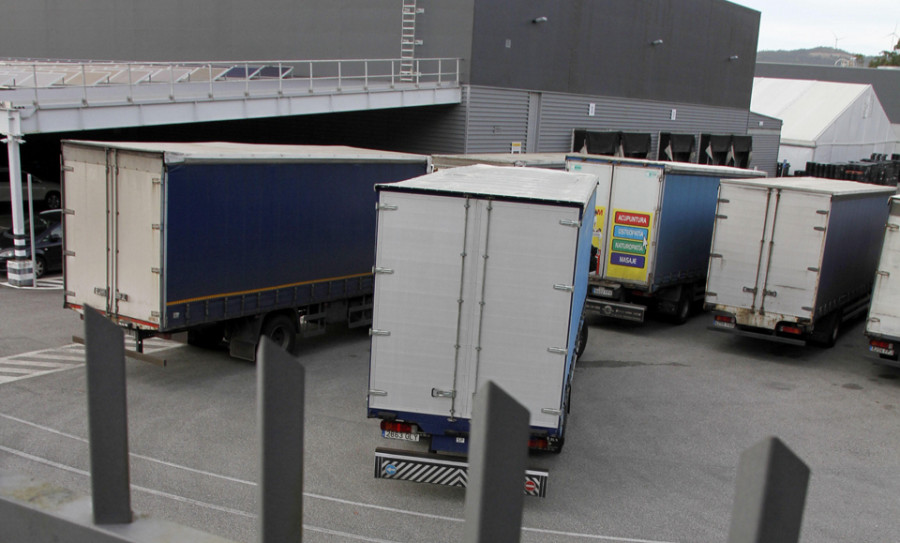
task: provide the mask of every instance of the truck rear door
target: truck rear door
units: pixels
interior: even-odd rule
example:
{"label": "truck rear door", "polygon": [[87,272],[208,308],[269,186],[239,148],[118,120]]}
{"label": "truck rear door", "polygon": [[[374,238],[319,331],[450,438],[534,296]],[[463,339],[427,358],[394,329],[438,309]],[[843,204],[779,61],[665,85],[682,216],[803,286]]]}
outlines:
{"label": "truck rear door", "polygon": [[707,303],[750,310],[752,314],[776,314],[812,318],[829,204],[828,196],[804,192],[723,182],[720,187],[715,228],[712,242],[707,287]]}
{"label": "truck rear door", "polygon": [[[470,397],[488,380],[492,380],[529,409],[531,426],[558,428],[567,356],[567,349],[572,302],[580,209],[536,204],[479,201],[479,221],[481,225],[479,255],[475,303],[468,304],[477,331],[471,356],[476,360],[470,367],[465,388]],[[464,416],[472,417],[468,410]],[[471,402],[465,406],[471,410]]]}
{"label": "truck rear door", "polygon": [[530,409],[532,426],[558,427],[566,362],[580,209],[557,206],[381,191],[378,223],[369,408],[471,419],[473,396],[480,385],[491,379]]}
{"label": "truck rear door", "polygon": [[608,212],[614,167],[610,162],[595,162],[570,159],[567,162],[567,171],[590,173],[598,176],[598,185],[596,195],[595,214],[593,231],[592,244],[596,251],[596,270],[599,275],[604,275],[606,264],[606,248],[604,236],[608,229],[609,221],[609,216]]}
{"label": "truck rear door", "polygon": [[472,286],[465,281],[474,276],[473,258],[467,256],[474,244],[468,237],[468,225],[475,221],[465,198],[426,196],[416,194],[382,191],[379,196],[375,274],[375,300],[373,313],[369,408],[457,417],[465,410],[459,403],[468,401],[467,394],[456,396],[454,384],[460,370],[465,371],[468,353],[464,346],[471,343],[471,323],[467,320],[461,300],[472,300]]}
{"label": "truck rear door", "polygon": [[163,228],[161,208],[164,176],[161,158],[157,155],[119,151],[112,157],[116,162],[113,183],[115,198],[111,221],[115,221],[112,229],[114,241],[110,265],[113,282],[110,290],[112,314],[128,318],[140,327],[159,327],[161,315],[162,232]]}
{"label": "truck rear door", "polygon": [[623,165],[619,164],[614,169],[608,209],[604,279],[642,285],[646,285],[650,282],[656,243],[656,223],[660,200],[662,169]]}
{"label": "truck rear door", "polygon": [[770,194],[770,199],[775,198],[774,211],[768,246],[768,258],[764,262],[758,292],[762,297],[762,310],[768,313],[809,319],[814,316],[820,269],[831,202],[830,195],[793,190],[775,190]]}
{"label": "truck rear door", "polygon": [[868,321],[866,327],[866,332],[873,334],[895,338],[900,337],[900,201],[892,200],[890,213],[887,226],[885,231],[883,244],[875,279]]}
{"label": "truck rear door", "polygon": [[77,146],[66,144],[63,148],[63,189],[65,198],[64,249],[65,302],[67,306],[79,308],[88,305],[102,311],[109,312],[108,290],[109,286],[108,267],[109,242],[107,234],[108,192],[106,150],[102,148]]}
{"label": "truck rear door", "polygon": [[69,146],[64,149],[64,187],[68,210],[65,235],[66,251],[66,303],[75,306],[91,305],[117,320],[142,328],[157,329],[160,324],[162,257],[162,161],[158,155],[147,154],[92,147]]}

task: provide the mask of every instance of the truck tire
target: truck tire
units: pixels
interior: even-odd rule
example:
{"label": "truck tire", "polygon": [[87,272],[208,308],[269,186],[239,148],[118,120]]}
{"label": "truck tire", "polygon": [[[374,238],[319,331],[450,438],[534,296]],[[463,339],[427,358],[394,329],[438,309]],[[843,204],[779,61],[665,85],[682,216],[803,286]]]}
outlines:
{"label": "truck tire", "polygon": [[575,353],[579,359],[582,355],[586,348],[588,337],[588,327],[584,321],[582,320],[579,327],[578,335],[576,340]]}
{"label": "truck tire", "polygon": [[822,323],[822,331],[817,330],[813,332],[814,336],[813,341],[823,348],[833,348],[839,335],[842,321],[842,311],[838,309],[824,319]]}
{"label": "truck tire", "polygon": [[267,337],[287,352],[292,353],[296,344],[297,329],[292,319],[288,316],[284,314],[277,314],[270,317],[266,322],[262,330],[262,335]]}
{"label": "truck tire", "polygon": [[686,323],[690,316],[692,305],[692,300],[691,289],[686,286],[682,288],[677,304],[675,313],[671,317],[673,324],[680,325]]}

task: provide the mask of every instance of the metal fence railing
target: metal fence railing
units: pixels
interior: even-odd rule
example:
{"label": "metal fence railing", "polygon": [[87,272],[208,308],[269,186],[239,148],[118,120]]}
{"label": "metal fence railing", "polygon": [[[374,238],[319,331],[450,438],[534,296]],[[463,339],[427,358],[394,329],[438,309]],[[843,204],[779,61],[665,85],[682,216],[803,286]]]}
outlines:
{"label": "metal fence railing", "polygon": [[279,96],[321,92],[365,91],[379,89],[454,87],[460,85],[460,58],[415,58],[413,73],[401,72],[401,59],[278,60],[215,62],[142,63],[41,61],[0,61],[0,101],[10,102],[12,106],[33,106],[38,108],[105,105],[111,102],[136,103],[163,100],[173,101],[222,98]]}

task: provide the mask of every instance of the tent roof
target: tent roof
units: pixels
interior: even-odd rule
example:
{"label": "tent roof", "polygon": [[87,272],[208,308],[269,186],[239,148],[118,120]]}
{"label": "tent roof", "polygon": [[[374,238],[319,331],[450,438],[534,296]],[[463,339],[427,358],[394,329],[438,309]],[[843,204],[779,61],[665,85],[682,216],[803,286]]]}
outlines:
{"label": "tent roof", "polygon": [[750,109],[755,112],[783,120],[782,139],[814,142],[839,116],[870,89],[872,85],[803,80],[766,78],[756,77],[754,83]]}

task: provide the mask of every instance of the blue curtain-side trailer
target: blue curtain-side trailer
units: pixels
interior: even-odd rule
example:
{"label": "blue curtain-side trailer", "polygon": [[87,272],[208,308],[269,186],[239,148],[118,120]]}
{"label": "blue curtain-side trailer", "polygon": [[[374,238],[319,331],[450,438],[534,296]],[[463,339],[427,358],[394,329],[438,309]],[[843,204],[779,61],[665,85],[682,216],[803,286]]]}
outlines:
{"label": "blue curtain-side trailer", "polygon": [[370,324],[376,193],[373,185],[422,175],[429,169],[428,157],[336,146],[295,146],[218,143],[126,143],[67,141],[62,146],[65,208],[65,264],[66,306],[80,311],[87,305],[99,310],[129,331],[139,342],[147,336],[187,331],[189,343],[206,346],[227,342],[232,356],[253,361],[259,335],[264,333],[290,351],[300,331],[322,330],[326,322],[347,321],[352,327]]}

